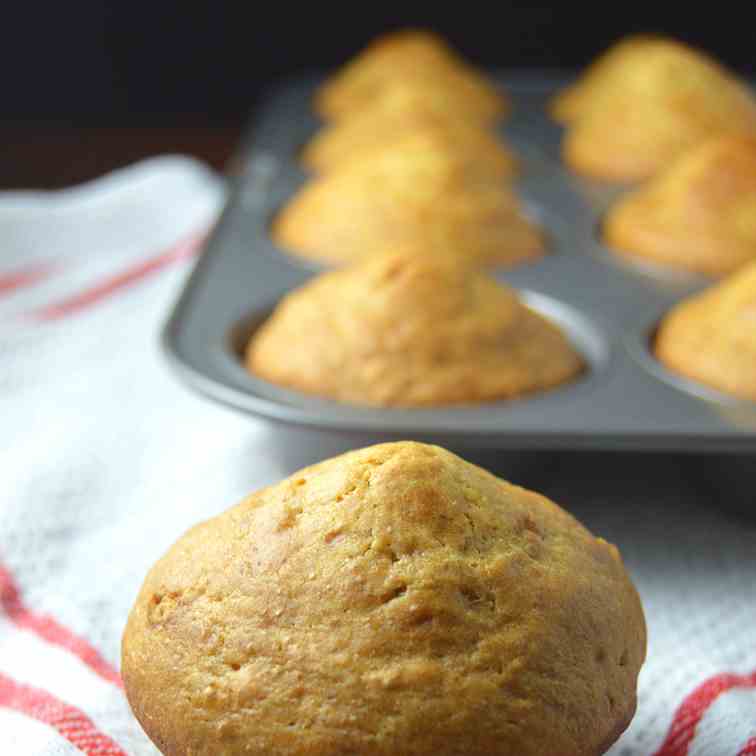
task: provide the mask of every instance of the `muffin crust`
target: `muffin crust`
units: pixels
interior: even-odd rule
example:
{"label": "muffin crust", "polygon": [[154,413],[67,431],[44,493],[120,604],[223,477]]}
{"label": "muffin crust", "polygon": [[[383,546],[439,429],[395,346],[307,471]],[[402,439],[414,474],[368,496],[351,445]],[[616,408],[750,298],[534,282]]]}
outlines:
{"label": "muffin crust", "polygon": [[426,92],[443,93],[449,108],[473,120],[490,123],[502,118],[508,107],[505,96],[480,73],[456,54],[440,36],[429,31],[420,29],[406,29],[384,35],[378,38],[325,82],[316,93],[314,103],[316,112],[328,121],[350,117],[382,95],[398,81],[411,84],[418,93]]}
{"label": "muffin crust", "polygon": [[655,342],[654,350],[659,360],[673,371],[723,392],[741,398],[756,401],[756,262],[752,262],[715,286],[678,304],[662,319]]}
{"label": "muffin crust", "polygon": [[756,259],[756,135],[720,137],[706,142],[683,156],[668,169],[646,185],[622,198],[609,212],[603,228],[605,243],[620,254],[638,257],[708,275],[721,276],[731,273],[747,262]]}
{"label": "muffin crust", "polygon": [[608,86],[602,86],[593,93],[590,102],[571,125],[564,139],[562,152],[565,162],[576,171],[596,178],[615,181],[637,181],[653,176],[690,149],[715,136],[745,132],[756,133],[756,99],[748,86],[711,58],[680,43],[668,40],[647,41],[642,47],[642,54],[634,55],[620,74],[613,75]]}
{"label": "muffin crust", "polygon": [[542,231],[525,216],[513,188],[502,181],[496,161],[482,160],[453,146],[442,133],[424,132],[410,135],[386,149],[346,164],[305,184],[274,217],[271,228],[272,240],[284,251],[318,262],[341,264],[367,258],[399,245],[446,249],[475,264],[509,266],[536,259],[544,254],[545,244]]}
{"label": "muffin crust", "polygon": [[636,677],[645,655],[645,626],[640,602],[614,547],[592,534],[547,498],[506,483],[438,447],[406,442],[371,447],[322,462],[251,496],[223,514],[188,531],[150,571],[129,618],[123,640],[122,670],[129,702],[145,730],[165,755],[234,756],[241,754],[338,754],[426,756],[599,756],[629,723],[635,708]]}
{"label": "muffin crust", "polygon": [[586,69],[574,83],[559,91],[551,100],[549,110],[552,117],[561,124],[568,124],[574,122],[590,107],[592,102],[604,92],[612,87],[620,85],[628,69],[636,65],[635,61],[642,57],[646,49],[661,38],[657,36],[637,34],[629,36],[621,39],[602,54]]}
{"label": "muffin crust", "polygon": [[340,271],[324,274],[288,295],[251,338],[245,357],[250,372],[278,385],[348,403],[378,406],[424,406],[481,402],[513,398],[555,387],[575,379],[584,370],[584,362],[557,326],[522,304],[514,291],[452,257],[395,253]]}
{"label": "muffin crust", "polygon": [[303,164],[311,171],[322,173],[382,150],[392,149],[417,135],[426,135],[437,140],[447,150],[489,167],[494,178],[501,179],[514,176],[516,161],[510,149],[486,127],[449,108],[448,98],[441,92],[438,99],[433,99],[427,90],[419,90],[410,84],[398,82],[386,94],[351,118],[327,125],[318,132],[305,147],[301,156]]}

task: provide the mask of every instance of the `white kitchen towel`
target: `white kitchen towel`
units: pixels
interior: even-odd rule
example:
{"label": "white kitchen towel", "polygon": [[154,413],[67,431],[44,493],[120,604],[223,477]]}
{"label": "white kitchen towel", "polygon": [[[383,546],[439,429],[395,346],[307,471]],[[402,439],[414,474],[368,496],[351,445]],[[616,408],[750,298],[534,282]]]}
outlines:
{"label": "white kitchen towel", "polygon": [[[225,192],[218,177],[187,157],[152,159],[71,191],[0,195],[0,754],[155,754],[129,711],[118,675],[119,643],[126,616],[147,569],[186,528],[232,505],[245,494],[293,472],[293,447],[307,463],[330,454],[305,434],[291,435],[193,396],[175,381],[159,353],[157,335],[199,248],[221,207]],[[642,596],[649,625],[649,659],[641,675],[638,713],[631,727],[611,751],[615,756],[739,756],[756,753],[756,525],[721,513],[716,493],[707,493],[684,472],[677,457],[574,455],[564,456],[542,470],[542,488],[582,519],[591,529],[619,545]]]}

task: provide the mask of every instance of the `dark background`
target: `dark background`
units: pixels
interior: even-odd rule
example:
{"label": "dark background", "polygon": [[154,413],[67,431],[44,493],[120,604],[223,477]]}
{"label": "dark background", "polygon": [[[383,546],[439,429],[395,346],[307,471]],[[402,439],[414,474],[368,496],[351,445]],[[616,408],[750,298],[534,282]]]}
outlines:
{"label": "dark background", "polygon": [[38,3],[7,2],[0,24],[0,119],[18,121],[48,119],[89,125],[238,123],[265,85],[276,77],[318,66],[336,66],[378,32],[406,24],[435,26],[476,63],[500,66],[580,67],[618,36],[633,31],[664,31],[703,47],[743,72],[752,73],[756,57],[756,32],[743,11],[707,2],[704,12],[696,11],[692,3],[648,5],[616,1],[601,5],[571,3],[489,3],[486,12],[456,1],[446,10],[392,12],[385,3],[351,5],[324,13],[324,2],[300,10],[294,2],[277,9],[275,2],[209,3],[162,1]]}
{"label": "dark background", "polygon": [[421,10],[393,9],[385,3],[345,5],[301,4],[152,1],[111,2],[86,0],[63,3],[6,0],[0,16],[0,186],[63,186],[160,151],[192,152],[220,168],[228,158],[245,119],[266,86],[278,78],[309,69],[338,66],[379,32],[407,25],[428,26],[444,34],[473,62],[489,67],[581,67],[622,34],[643,31],[665,32],[704,48],[744,74],[755,75],[756,33],[745,9],[747,5],[706,3],[700,11],[691,4],[587,3],[489,3],[484,7],[458,2]]}

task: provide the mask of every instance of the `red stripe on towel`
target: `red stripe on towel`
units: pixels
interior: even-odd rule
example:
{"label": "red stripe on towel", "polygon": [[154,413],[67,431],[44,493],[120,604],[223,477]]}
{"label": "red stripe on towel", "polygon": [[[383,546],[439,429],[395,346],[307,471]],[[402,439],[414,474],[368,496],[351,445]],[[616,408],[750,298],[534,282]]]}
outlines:
{"label": "red stripe on towel", "polygon": [[191,258],[199,251],[205,234],[195,234],[156,256],[142,261],[106,279],[86,290],[55,303],[39,309],[31,314],[32,319],[44,321],[56,320],[76,313],[92,306],[137,282],[144,279],[177,262]]}
{"label": "red stripe on towel", "polygon": [[751,737],[747,742],[742,749],[738,752],[737,756],[756,756],[756,737]]}
{"label": "red stripe on towel", "polygon": [[31,266],[24,267],[11,272],[0,273],[0,295],[10,294],[20,288],[32,285],[48,277],[57,266],[53,263],[47,262]]}
{"label": "red stripe on towel", "polygon": [[747,688],[756,687],[756,671],[750,675],[741,676],[732,674],[721,674],[707,680],[687,696],[676,712],[664,743],[654,756],[686,756],[689,746],[695,735],[696,729],[705,712],[720,695],[733,688]]}
{"label": "red stripe on towel", "polygon": [[109,737],[100,731],[88,716],[77,708],[60,700],[47,692],[18,682],[0,673],[0,706],[15,710],[52,727],[78,749],[91,756],[127,756],[123,750]]}
{"label": "red stripe on towel", "polygon": [[0,564],[0,609],[18,628],[30,631],[51,644],[65,649],[73,654],[94,672],[102,678],[120,688],[124,687],[120,677],[114,667],[108,663],[96,649],[84,639],[79,637],[49,616],[38,614],[28,609],[23,603],[20,592],[10,572]]}

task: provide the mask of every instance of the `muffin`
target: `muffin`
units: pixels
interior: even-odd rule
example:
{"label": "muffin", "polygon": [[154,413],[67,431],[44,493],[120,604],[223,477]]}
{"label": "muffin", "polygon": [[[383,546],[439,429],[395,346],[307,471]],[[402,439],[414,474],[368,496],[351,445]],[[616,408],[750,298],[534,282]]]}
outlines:
{"label": "muffin", "polygon": [[254,494],[226,512],[189,530],[150,570],[129,617],[122,644],[122,671],[129,703],[144,729],[163,753],[226,756],[246,754],[359,754],[363,756],[599,756],[619,736],[632,718],[636,704],[636,679],[645,655],[645,625],[641,604],[615,547],[592,534],[548,498],[510,484],[436,446],[405,442],[369,447],[317,464]]}
{"label": "muffin", "polygon": [[719,137],[708,141],[686,153],[662,173],[640,189],[620,199],[607,215],[603,228],[604,241],[618,253],[713,276],[723,276],[756,258],[756,135]]}
{"label": "muffin", "polygon": [[756,133],[756,99],[748,86],[706,55],[672,40],[645,41],[641,54],[631,56],[633,65],[624,65],[621,76],[611,78],[611,86],[603,85],[592,92],[590,101],[571,125],[564,139],[562,152],[565,162],[576,171],[596,178],[617,181],[638,181],[654,175],[692,148],[714,136],[747,132]]}
{"label": "muffin", "polygon": [[658,359],[672,371],[725,393],[744,399],[756,400],[756,262],[751,262],[717,285],[678,304],[661,321],[654,344],[654,350]]}
{"label": "muffin", "polygon": [[453,51],[441,37],[427,30],[407,29],[384,35],[373,41],[367,48],[324,83],[316,93],[314,103],[316,112],[328,121],[352,116],[382,95],[397,82],[411,83],[418,92],[431,91],[436,98],[442,92],[449,108],[468,118],[489,123],[500,119],[506,113],[507,103],[503,94],[480,73]]}
{"label": "muffin", "polygon": [[426,406],[508,399],[555,387],[575,379],[584,368],[584,362],[558,327],[523,304],[513,290],[463,263],[457,257],[404,251],[320,276],[285,297],[267,321],[254,334],[246,351],[246,364],[250,372],[276,384],[312,394],[354,404],[379,406]]}
{"label": "muffin", "polygon": [[621,82],[627,73],[627,69],[636,65],[636,61],[644,55],[646,49],[661,38],[653,35],[643,35],[639,34],[626,37],[613,45],[594,62],[587,69],[574,83],[564,88],[552,98],[549,108],[551,116],[560,123],[568,124],[578,119],[590,106],[592,100],[603,91],[614,86],[616,82]]}
{"label": "muffin", "polygon": [[409,243],[454,250],[476,264],[509,266],[542,257],[545,245],[542,231],[525,216],[514,190],[500,179],[503,162],[500,153],[492,153],[493,160],[484,160],[451,145],[445,134],[427,131],[411,134],[386,149],[347,163],[307,183],[275,216],[271,225],[271,237],[277,246],[295,255],[323,263],[342,264],[370,257],[388,248]]}
{"label": "muffin", "polygon": [[446,149],[489,166],[495,178],[505,179],[514,175],[516,162],[510,150],[485,127],[448,109],[448,100],[443,96],[437,101],[430,99],[427,92],[403,83],[397,83],[385,95],[353,117],[336,122],[321,129],[304,148],[301,157],[303,164],[311,171],[324,172],[382,150],[390,149],[407,138],[420,134],[430,134],[446,145]]}

